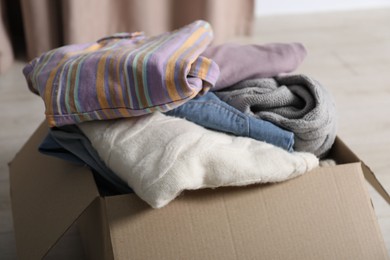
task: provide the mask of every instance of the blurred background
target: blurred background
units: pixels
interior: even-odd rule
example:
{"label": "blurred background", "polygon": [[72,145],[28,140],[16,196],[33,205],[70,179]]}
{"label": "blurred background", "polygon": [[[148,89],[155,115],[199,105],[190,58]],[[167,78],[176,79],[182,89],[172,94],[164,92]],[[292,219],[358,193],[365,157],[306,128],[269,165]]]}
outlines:
{"label": "blurred background", "polygon": [[[234,42],[243,44],[279,42],[300,42],[308,49],[308,56],[296,72],[308,75],[316,79],[329,89],[335,98],[339,117],[339,136],[374,172],[384,187],[390,193],[390,82],[388,78],[390,66],[390,0],[292,0],[196,0],[18,0],[0,0],[0,112],[1,129],[0,139],[0,259],[16,259],[16,252],[10,200],[8,164],[27,139],[44,119],[43,102],[29,91],[21,72],[26,62],[46,51],[67,44],[95,41],[103,36],[126,31],[143,31],[149,36],[178,28],[196,19],[203,19],[210,22],[215,33],[215,43]],[[46,259],[84,259],[76,228],[72,228],[48,255]],[[380,227],[390,255],[390,207],[374,190],[368,187]]]}

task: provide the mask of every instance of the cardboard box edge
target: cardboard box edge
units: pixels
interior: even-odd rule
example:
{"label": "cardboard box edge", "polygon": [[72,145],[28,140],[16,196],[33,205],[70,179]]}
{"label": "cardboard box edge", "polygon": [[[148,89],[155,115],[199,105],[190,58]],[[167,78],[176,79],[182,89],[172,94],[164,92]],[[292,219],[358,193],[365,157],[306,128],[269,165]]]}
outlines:
{"label": "cardboard box edge", "polygon": [[[39,221],[42,223],[37,226],[36,219],[42,210],[39,206],[32,205],[32,197],[39,196],[30,192],[23,192],[25,189],[34,191],[36,183],[27,181],[22,177],[30,175],[22,172],[30,165],[23,163],[30,157],[28,153],[36,150],[37,156],[46,156],[39,153],[35,148],[47,132],[47,127],[43,121],[37,128],[19,150],[8,164],[9,170],[11,206],[17,254],[20,259],[42,258],[49,253],[49,252],[95,199],[99,196],[97,189],[85,192],[83,202],[86,203],[81,210],[80,204],[78,206],[80,210],[78,213],[74,212],[74,217],[67,219],[63,224],[63,230],[55,235],[51,230],[49,226],[45,226],[46,222]],[[36,240],[33,236],[29,237],[22,234],[27,231],[23,227],[42,232],[49,230],[53,234],[44,242],[36,244]],[[79,179],[85,181],[93,181],[92,175],[86,167],[82,167],[76,168],[74,167],[70,169],[78,169],[74,174],[78,174],[77,171],[86,172]],[[48,214],[53,214],[54,219],[58,219],[62,215],[55,215],[49,207],[47,210]],[[35,170],[34,164],[39,163],[32,158],[30,161],[31,168]],[[64,163],[59,159],[47,157],[52,162],[56,160],[60,163]],[[40,190],[48,187],[41,184]],[[26,208],[32,208],[32,212],[27,212]],[[46,197],[56,197],[55,193]],[[52,204],[48,203],[43,205],[49,206]],[[26,215],[31,217],[25,218]],[[23,246],[27,243],[30,245]],[[41,171],[37,170],[38,174]],[[73,205],[66,205],[70,207]]]}

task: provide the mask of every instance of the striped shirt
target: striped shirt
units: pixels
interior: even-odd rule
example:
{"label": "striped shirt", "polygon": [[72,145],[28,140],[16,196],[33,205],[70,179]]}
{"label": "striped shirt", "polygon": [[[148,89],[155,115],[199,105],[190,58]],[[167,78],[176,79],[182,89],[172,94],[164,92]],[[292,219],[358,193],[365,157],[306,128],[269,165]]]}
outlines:
{"label": "striped shirt", "polygon": [[79,123],[84,121],[99,120],[138,116],[156,111],[165,112],[177,107],[198,95],[206,93],[217,81],[219,74],[218,65],[213,61],[200,55],[210,43],[213,37],[211,27],[207,22],[199,20],[177,30],[152,37],[147,37],[142,33],[121,33],[101,39],[93,43],[69,45],[46,52],[26,65],[23,71],[30,90],[41,96],[44,102],[46,118],[50,127]]}

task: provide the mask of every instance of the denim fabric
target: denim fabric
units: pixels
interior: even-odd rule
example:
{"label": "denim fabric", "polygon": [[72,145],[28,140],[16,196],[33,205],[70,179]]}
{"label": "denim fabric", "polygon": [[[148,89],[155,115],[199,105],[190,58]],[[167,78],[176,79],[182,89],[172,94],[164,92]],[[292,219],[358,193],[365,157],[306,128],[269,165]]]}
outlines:
{"label": "denim fabric", "polygon": [[165,113],[165,114],[176,117],[184,118],[188,120],[210,129],[228,133],[238,136],[249,137],[257,140],[266,142],[282,148],[289,151],[293,151],[294,138],[294,134],[275,125],[270,122],[247,115],[219,99],[214,93],[210,92],[191,100],[180,106],[172,110]]}
{"label": "denim fabric", "polygon": [[51,134],[51,130],[49,132],[42,142],[38,148],[39,152],[44,153],[42,154],[48,155],[65,160],[72,163],[82,165],[86,165],[86,163],[77,156],[70,152],[58,143],[55,139]]}
{"label": "denim fabric", "polygon": [[70,125],[59,128],[51,128],[49,133],[40,145],[38,149],[41,153],[63,159],[75,163],[88,165],[93,171],[95,180],[97,180],[97,183],[100,193],[104,195],[111,195],[127,193],[133,193],[132,189],[104,164],[86,136],[81,132],[77,126]]}

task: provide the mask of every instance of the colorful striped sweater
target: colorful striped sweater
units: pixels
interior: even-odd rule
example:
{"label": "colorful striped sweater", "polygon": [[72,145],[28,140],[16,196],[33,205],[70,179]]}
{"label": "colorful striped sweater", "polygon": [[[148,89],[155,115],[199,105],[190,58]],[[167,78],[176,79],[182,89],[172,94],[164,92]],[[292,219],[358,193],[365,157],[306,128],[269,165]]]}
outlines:
{"label": "colorful striped sweater", "polygon": [[143,33],[123,33],[104,38],[92,43],[69,45],[47,52],[30,62],[23,70],[30,90],[41,96],[45,104],[46,119],[51,127],[79,123],[84,121],[99,120],[138,116],[156,111],[166,112],[201,94],[206,93],[217,81],[219,74],[219,69],[217,64],[211,60],[200,55],[210,43],[213,37],[211,26],[207,22],[199,20],[177,30],[152,37],[145,37]]}

